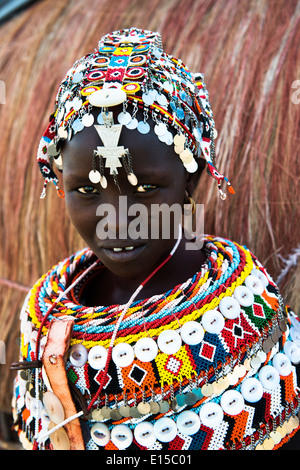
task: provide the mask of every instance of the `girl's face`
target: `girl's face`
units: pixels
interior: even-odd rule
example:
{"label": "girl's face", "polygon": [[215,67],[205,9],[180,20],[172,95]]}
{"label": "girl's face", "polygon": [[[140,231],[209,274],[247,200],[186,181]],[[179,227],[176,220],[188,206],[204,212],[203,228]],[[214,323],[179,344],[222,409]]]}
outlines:
{"label": "girl's face", "polygon": [[[132,167],[138,181],[136,186],[130,185],[124,167],[118,168],[118,187],[109,173],[109,169],[105,169],[105,174],[108,184],[104,190],[100,185],[91,183],[88,176],[92,166],[93,153],[97,146],[104,146],[96,130],[93,125],[76,134],[71,141],[66,143],[62,152],[63,162],[63,178],[67,211],[73,224],[87,245],[109,270],[117,276],[133,279],[144,275],[152,270],[173,248],[178,234],[172,219],[163,221],[170,226],[170,236],[165,236],[167,226],[164,225],[164,233],[160,222],[160,237],[151,238],[151,231],[157,234],[158,222],[155,209],[161,204],[183,206],[186,201],[187,174],[178,156],[174,152],[173,147],[159,141],[152,128],[148,134],[142,135],[136,130],[130,130],[123,126],[118,145],[128,149],[132,158]],[[130,212],[130,207],[134,204],[139,204],[143,212]],[[142,238],[136,238],[133,234],[142,233]],[[143,228],[137,223],[143,221]],[[107,239],[105,232],[109,235]]]}

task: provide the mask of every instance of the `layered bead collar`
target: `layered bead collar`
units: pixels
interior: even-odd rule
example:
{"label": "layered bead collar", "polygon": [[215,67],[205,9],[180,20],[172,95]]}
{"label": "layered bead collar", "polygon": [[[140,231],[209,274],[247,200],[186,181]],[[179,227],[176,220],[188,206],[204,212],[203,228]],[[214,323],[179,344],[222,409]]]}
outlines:
{"label": "layered bead collar", "polygon": [[[273,280],[252,253],[244,247],[225,239],[207,236],[205,240],[206,264],[190,279],[166,293],[132,303],[119,327],[105,385],[86,418],[85,425],[88,429],[87,448],[106,448],[110,449],[134,446],[138,448],[226,448],[253,448],[264,443],[276,448],[285,436],[279,439],[279,429],[285,421],[294,420],[299,407],[296,366],[300,360],[300,347],[295,339],[300,328],[296,318],[287,312]],[[70,383],[80,391],[83,401],[90,404],[98,390],[108,347],[123,305],[88,307],[80,304],[80,292],[93,270],[64,298],[62,294],[95,260],[92,252],[85,248],[60,263],[39,280],[30,293],[23,309],[21,354],[25,360],[32,360],[37,330],[50,306],[60,298],[48,320],[73,316],[74,324],[68,361],[66,367]],[[123,443],[114,435],[120,430],[119,426],[126,426],[123,430],[128,437]],[[146,442],[139,432],[151,424],[150,439]],[[289,434],[295,431],[299,424],[296,419]],[[276,430],[272,444],[267,440]],[[43,335],[47,335],[47,321],[43,328]],[[170,430],[164,434],[162,429]]]}

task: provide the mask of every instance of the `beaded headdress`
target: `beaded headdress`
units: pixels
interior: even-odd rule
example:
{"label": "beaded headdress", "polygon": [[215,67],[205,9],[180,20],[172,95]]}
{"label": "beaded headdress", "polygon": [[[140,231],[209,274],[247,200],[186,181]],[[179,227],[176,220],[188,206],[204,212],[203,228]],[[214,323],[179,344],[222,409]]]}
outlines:
{"label": "beaded headdress", "polygon": [[[67,73],[58,90],[54,111],[51,115],[49,124],[41,139],[38,151],[38,162],[44,181],[44,187],[41,197],[45,197],[47,182],[54,182],[60,196],[57,176],[53,168],[53,160],[60,169],[62,162],[60,152],[63,141],[72,139],[73,135],[88,127],[94,126],[100,137],[104,146],[99,146],[95,151],[91,170],[89,176],[93,183],[100,183],[104,189],[108,183],[104,175],[104,168],[109,168],[116,182],[119,167],[126,170],[129,182],[134,186],[138,183],[133,171],[129,150],[117,144],[123,126],[129,129],[136,129],[144,135],[150,131],[149,119],[153,122],[155,132],[159,140],[168,145],[173,145],[186,170],[191,173],[197,171],[199,159],[206,160],[208,172],[217,180],[221,198],[225,199],[225,195],[221,188],[221,182],[226,181],[230,193],[234,191],[227,178],[218,171],[214,163],[215,151],[214,141],[216,134],[215,125],[203,74],[192,74],[183,62],[163,52],[160,33],[132,28],[111,33],[101,38],[96,51],[83,57],[75,63]],[[114,123],[112,109],[119,104],[124,107],[117,117],[118,123]],[[142,111],[142,120],[138,121],[137,116],[138,109]]]}

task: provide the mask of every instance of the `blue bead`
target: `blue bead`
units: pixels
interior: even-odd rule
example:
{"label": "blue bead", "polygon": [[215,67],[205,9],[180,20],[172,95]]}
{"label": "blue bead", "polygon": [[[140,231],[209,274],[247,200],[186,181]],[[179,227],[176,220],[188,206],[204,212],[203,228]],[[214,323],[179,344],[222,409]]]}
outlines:
{"label": "blue bead", "polygon": [[181,395],[177,395],[176,398],[177,403],[180,407],[185,405],[185,395],[183,394],[179,394]]}

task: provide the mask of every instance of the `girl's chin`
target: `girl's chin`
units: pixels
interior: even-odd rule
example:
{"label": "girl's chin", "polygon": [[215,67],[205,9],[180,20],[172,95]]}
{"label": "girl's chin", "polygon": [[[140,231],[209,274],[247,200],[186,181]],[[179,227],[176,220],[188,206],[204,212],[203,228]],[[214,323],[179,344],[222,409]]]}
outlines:
{"label": "girl's chin", "polygon": [[[95,254],[107,269],[114,275],[125,279],[132,280],[136,279],[140,280],[141,278],[146,277],[146,273],[152,269],[153,269],[153,258],[142,256],[148,253],[146,245],[142,245],[130,249],[115,250],[111,248],[103,248],[96,251]],[[150,268],[147,268],[148,264]]]}

